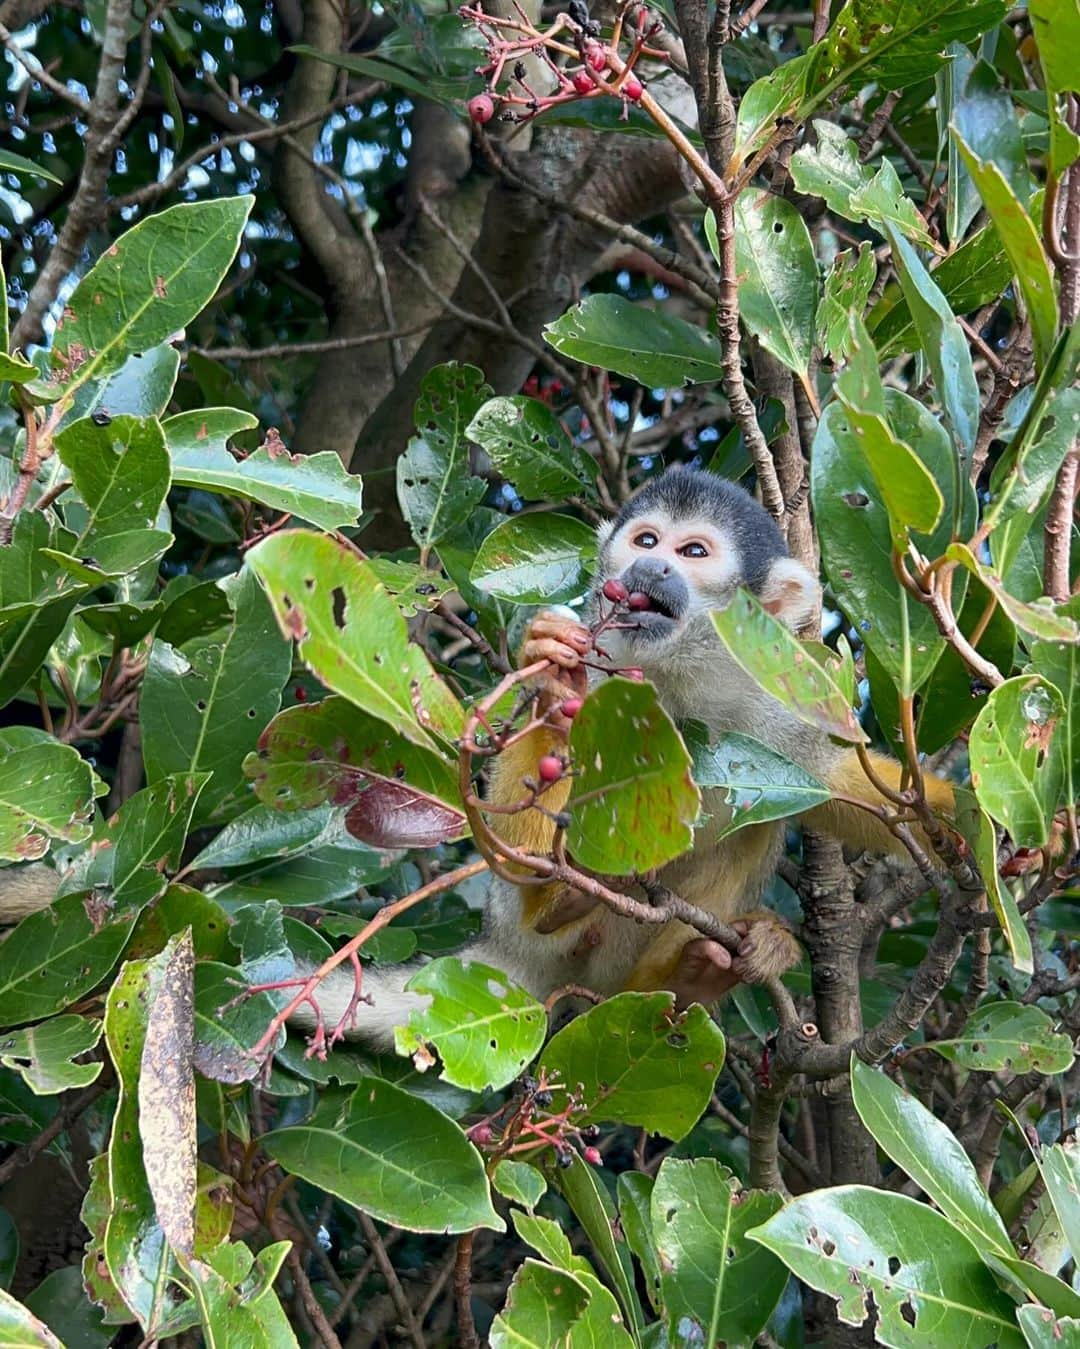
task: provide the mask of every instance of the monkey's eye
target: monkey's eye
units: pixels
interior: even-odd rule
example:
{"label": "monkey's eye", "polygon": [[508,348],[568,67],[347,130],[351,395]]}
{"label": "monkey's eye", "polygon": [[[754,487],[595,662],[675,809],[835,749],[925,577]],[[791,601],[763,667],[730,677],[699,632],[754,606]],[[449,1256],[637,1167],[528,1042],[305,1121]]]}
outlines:
{"label": "monkey's eye", "polygon": [[709,550],[702,542],[695,541],[689,543],[678,549],[680,555],[688,558],[697,559],[705,558],[709,556]]}
{"label": "monkey's eye", "polygon": [[656,547],[659,541],[657,536],[654,532],[646,530],[637,535],[632,541],[636,546],[647,549],[651,549]]}

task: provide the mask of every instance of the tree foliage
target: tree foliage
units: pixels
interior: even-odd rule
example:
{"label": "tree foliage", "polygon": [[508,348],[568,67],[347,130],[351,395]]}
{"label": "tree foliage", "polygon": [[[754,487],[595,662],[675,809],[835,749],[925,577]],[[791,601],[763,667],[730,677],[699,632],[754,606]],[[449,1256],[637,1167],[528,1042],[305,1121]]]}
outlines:
{"label": "tree foliage", "polygon": [[[774,15],[769,3],[477,8],[229,4],[4,0],[0,33],[8,57],[0,221],[7,295],[0,338],[0,909],[9,928],[0,947],[0,1340],[22,1345],[379,1343],[634,1347],[820,1343],[1080,1345],[1080,1160],[1077,1119],[1080,614],[1074,513],[1080,463],[1080,102],[1077,0],[854,0]],[[795,637],[749,594],[713,616],[719,638],[759,687],[836,742],[892,750],[907,765],[902,789],[877,815],[908,851],[907,865],[855,862],[817,833],[795,833],[768,899],[798,925],[807,960],[781,983],[741,988],[718,1009],[676,1010],[671,993],[624,992],[566,1016],[493,968],[454,954],[478,931],[486,871],[500,856],[649,922],[635,884],[692,845],[704,788],[728,792],[726,833],[821,806],[828,789],[773,748],[672,721],[649,684],[616,676],[589,693],[549,777],[575,776],[552,855],[513,853],[477,792],[482,770],[530,717],[509,657],[532,605],[581,601],[596,561],[595,527],[661,464],[691,460],[756,492],[798,556],[827,582],[823,628]],[[341,1039],[364,1010],[363,971],[422,957],[408,986],[425,999],[382,1054]],[[923,789],[927,759],[963,786],[955,822],[936,819]],[[355,997],[336,1022],[319,1005],[321,975],[352,970]]]}

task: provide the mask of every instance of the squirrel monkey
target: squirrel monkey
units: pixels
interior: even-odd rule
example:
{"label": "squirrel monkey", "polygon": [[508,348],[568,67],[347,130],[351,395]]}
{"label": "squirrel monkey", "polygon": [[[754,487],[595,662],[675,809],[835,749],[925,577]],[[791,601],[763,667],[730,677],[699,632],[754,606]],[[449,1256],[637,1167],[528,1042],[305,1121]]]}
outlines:
{"label": "squirrel monkey", "polygon": [[[707,472],[673,467],[645,485],[599,533],[599,558],[584,618],[596,616],[604,583],[615,578],[650,602],[632,615],[636,626],[605,631],[602,645],[614,666],[639,666],[674,721],[704,721],[713,740],[728,732],[744,732],[800,764],[842,796],[883,804],[850,746],[838,746],[763,691],[730,657],[708,615],[727,606],[740,586],[749,589],[775,617],[796,630],[819,611],[822,593],[817,579],[788,553],[781,533],[767,512],[744,490]],[[783,973],[800,959],[799,943],[776,915],[758,905],[783,849],[785,822],[760,823],[718,840],[718,826],[729,814],[723,789],[703,792],[703,823],[691,851],[665,866],[657,878],[669,889],[735,927],[744,939],[735,954],[677,921],[651,927],[619,916],[592,898],[551,885],[524,885],[493,877],[482,936],[462,954],[499,969],[541,999],[566,984],[581,984],[601,994],[666,989],[675,993],[678,1005],[716,1002],[740,980],[752,982]],[[537,714],[548,712],[548,722],[495,757],[488,795],[494,805],[520,801],[543,756],[564,749],[568,724],[556,709],[605,675],[587,670],[582,657],[596,658],[589,629],[574,617],[550,610],[533,618],[520,652],[520,667],[548,659],[556,672],[540,678]],[[365,970],[364,989],[373,1004],[359,1010],[354,1036],[389,1048],[394,1031],[424,999],[402,988],[416,966]],[[806,813],[805,822],[861,851],[899,852],[898,842],[878,818],[854,805],[833,801]],[[555,827],[549,815],[563,809],[571,786],[565,778],[544,793],[545,808],[493,816],[495,833],[513,846],[538,855],[549,851]],[[318,993],[327,1024],[333,1024],[352,992],[352,973],[335,971]],[[930,806],[950,814],[954,800],[947,782],[928,776],[925,787]],[[891,788],[900,785],[900,765],[884,756],[872,755],[876,775]]]}
{"label": "squirrel monkey", "polygon": [[[790,758],[849,801],[830,801],[802,817],[812,827],[860,850],[899,852],[897,841],[877,817],[849,803],[851,798],[883,803],[850,746],[837,745],[768,695],[735,663],[713,628],[709,613],[725,608],[741,586],[753,592],[768,611],[795,630],[820,611],[821,589],[815,577],[791,556],[773,519],[747,492],[707,472],[673,467],[649,482],[599,532],[599,558],[584,618],[596,616],[604,583],[615,579],[643,599],[631,626],[605,631],[603,646],[614,667],[639,666],[674,721],[704,721],[713,740],[728,732],[745,733]],[[739,981],[754,982],[780,974],[799,961],[800,945],[776,915],[758,905],[784,846],[784,821],[757,824],[720,839],[718,823],[729,817],[724,790],[703,792],[703,817],[692,850],[665,866],[657,877],[664,886],[737,929],[743,939],[735,954],[676,920],[664,925],[637,924],[584,895],[551,884],[519,886],[498,877],[491,880],[483,934],[462,955],[493,966],[541,998],[568,984],[581,984],[605,996],[626,990],[671,990],[680,1006],[718,1001]],[[546,659],[554,670],[539,681],[537,712],[549,714],[547,722],[495,757],[489,792],[493,804],[521,801],[525,777],[535,779],[541,757],[564,748],[568,724],[557,709],[566,699],[583,694],[604,673],[587,671],[582,657],[596,657],[589,629],[571,615],[548,611],[533,618],[520,653],[521,667]],[[361,1005],[351,1037],[390,1049],[394,1030],[426,999],[403,988],[417,967],[413,964],[364,971],[363,990],[371,1005]],[[511,845],[537,855],[549,852],[554,831],[551,815],[564,807],[571,783],[564,778],[544,793],[544,813],[534,808],[494,817],[494,832]],[[339,969],[322,983],[318,995],[326,1025],[335,1024],[348,1006],[354,987],[352,971]],[[924,785],[930,806],[949,815],[954,801],[948,783],[928,775]],[[892,789],[900,784],[901,768],[893,759],[872,755],[876,776]],[[313,1029],[315,1019],[306,1004],[293,1020],[299,1027]]]}

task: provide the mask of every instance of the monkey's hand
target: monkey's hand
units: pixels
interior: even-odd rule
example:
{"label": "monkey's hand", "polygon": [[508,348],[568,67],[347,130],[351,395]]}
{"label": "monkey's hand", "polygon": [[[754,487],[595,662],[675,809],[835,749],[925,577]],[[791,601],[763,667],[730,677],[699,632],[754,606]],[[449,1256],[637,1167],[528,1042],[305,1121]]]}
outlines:
{"label": "monkey's hand", "polygon": [[[555,668],[536,681],[540,694],[538,712],[542,715],[550,712],[558,704],[570,697],[583,697],[587,690],[587,671],[581,661],[592,648],[593,642],[589,629],[577,621],[546,610],[533,618],[520,651],[519,664],[523,667],[542,660],[549,660]],[[569,724],[568,720],[557,715],[552,718],[564,731]]]}
{"label": "monkey's hand", "polygon": [[676,996],[676,1006],[681,1009],[696,1001],[706,1005],[714,1003],[731,991],[738,982],[760,983],[771,977],[780,975],[801,961],[801,949],[797,940],[782,921],[771,910],[755,910],[731,924],[743,939],[734,955],[718,942],[705,938],[693,938],[683,947],[671,978],[670,989]]}

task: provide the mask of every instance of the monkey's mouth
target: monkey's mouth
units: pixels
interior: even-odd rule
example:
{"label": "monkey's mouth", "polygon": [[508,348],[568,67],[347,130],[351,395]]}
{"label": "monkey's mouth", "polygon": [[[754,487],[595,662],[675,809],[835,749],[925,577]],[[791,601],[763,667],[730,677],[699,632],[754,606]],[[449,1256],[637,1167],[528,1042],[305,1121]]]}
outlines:
{"label": "monkey's mouth", "polygon": [[682,606],[669,594],[665,594],[660,587],[643,586],[631,592],[629,622],[636,625],[639,632],[648,636],[659,637],[668,633],[682,618]]}

